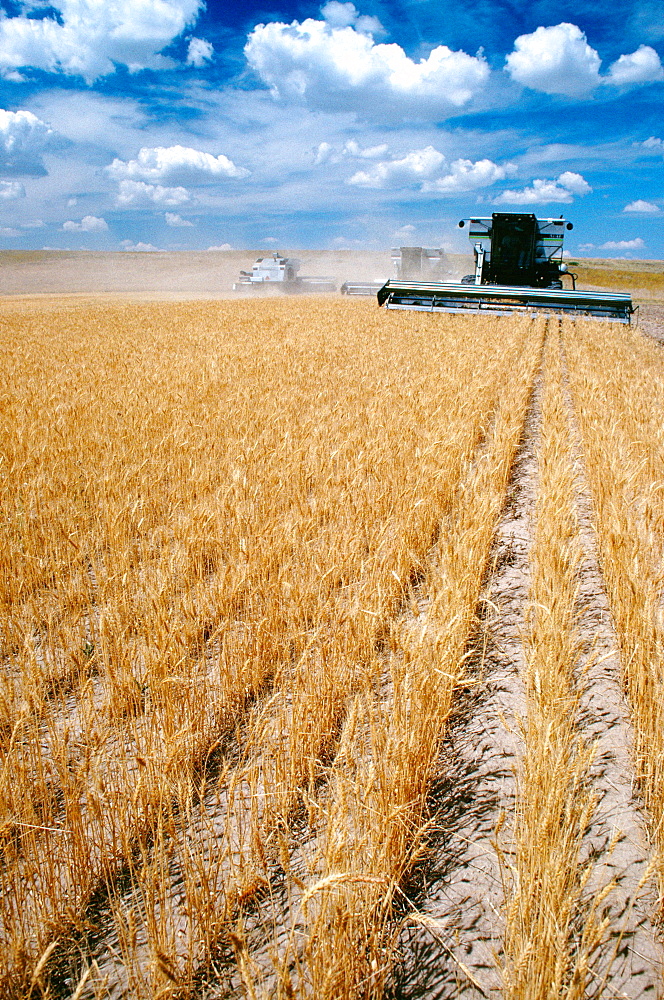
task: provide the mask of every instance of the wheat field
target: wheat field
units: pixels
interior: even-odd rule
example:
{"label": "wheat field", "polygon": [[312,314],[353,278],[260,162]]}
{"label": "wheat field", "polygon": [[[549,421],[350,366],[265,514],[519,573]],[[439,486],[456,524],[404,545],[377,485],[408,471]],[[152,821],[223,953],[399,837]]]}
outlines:
{"label": "wheat field", "polygon": [[[664,357],[658,345],[621,326],[535,317],[465,318],[378,311],[374,302],[324,298],[146,303],[27,298],[5,302],[0,333],[0,658],[0,993],[5,997],[316,998],[450,996],[542,998],[663,993],[659,930],[664,898],[664,564]],[[515,737],[514,789],[488,817],[499,902],[493,909],[498,942],[484,966],[464,958],[460,931],[430,906],[433,861],[465,830],[452,787],[440,792],[459,733],[460,706],[474,696],[481,724],[483,686],[491,676],[490,617],[501,613],[491,588],[501,570],[497,534],[517,502],[528,524],[513,671],[519,709],[504,725]],[[615,658],[613,683],[630,765],[620,779],[630,814],[607,815],[598,735],[588,721],[589,677]],[[434,984],[428,991],[405,974],[411,932],[427,936]],[[582,590],[593,559],[606,605],[601,628],[611,629],[606,654]],[[532,449],[529,496],[516,490],[520,455]],[[452,884],[463,864],[455,854],[439,882]],[[640,843],[637,860],[621,862],[621,841]]]}

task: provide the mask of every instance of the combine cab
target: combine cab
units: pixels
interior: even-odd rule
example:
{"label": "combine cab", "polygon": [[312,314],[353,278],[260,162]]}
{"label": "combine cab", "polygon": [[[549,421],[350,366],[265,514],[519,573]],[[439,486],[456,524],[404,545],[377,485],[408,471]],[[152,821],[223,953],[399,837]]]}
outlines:
{"label": "combine cab", "polygon": [[240,271],[240,277],[233,285],[233,291],[241,291],[251,289],[264,289],[274,286],[278,289],[285,292],[330,292],[335,291],[336,286],[333,278],[300,276],[299,271],[301,263],[298,259],[285,257],[274,251],[271,257],[259,257],[253,265],[251,272],[245,271]]}
{"label": "combine cab", "polygon": [[433,249],[421,247],[402,247],[392,250],[391,255],[395,277],[400,280],[408,279],[415,280],[441,280],[445,258],[445,251],[440,248]]}
{"label": "combine cab", "polygon": [[[575,276],[570,274],[563,259],[563,242],[565,229],[572,229],[572,224],[562,219],[539,219],[529,213],[494,213],[490,218],[471,218],[469,235],[474,248],[475,272],[458,282],[423,281],[399,277],[386,283],[377,293],[378,304],[387,308],[446,312],[507,314],[523,311],[601,318],[629,324],[634,309],[629,294],[575,290]],[[565,274],[570,277],[572,289],[562,288]],[[463,219],[458,225],[463,228],[467,223]]]}

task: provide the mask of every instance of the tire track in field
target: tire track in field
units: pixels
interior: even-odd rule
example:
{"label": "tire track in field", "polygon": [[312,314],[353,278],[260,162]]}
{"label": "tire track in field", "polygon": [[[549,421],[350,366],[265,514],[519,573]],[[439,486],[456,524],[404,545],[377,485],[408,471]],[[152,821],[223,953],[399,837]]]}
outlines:
{"label": "tire track in field", "polygon": [[578,592],[579,629],[586,642],[579,668],[584,681],[581,702],[581,724],[586,738],[596,746],[595,759],[591,770],[592,786],[599,798],[591,827],[587,832],[584,845],[588,861],[595,863],[586,891],[589,895],[614,882],[603,904],[603,913],[610,920],[609,936],[604,948],[596,957],[594,982],[590,993],[633,999],[646,994],[658,996],[662,993],[663,952],[656,928],[657,896],[655,873],[649,869],[651,853],[644,812],[634,792],[634,776],[631,751],[633,736],[629,709],[622,690],[619,648],[600,564],[593,519],[593,505],[586,473],[580,433],[575,420],[574,407],[566,378],[566,360],[563,350],[563,391],[569,414],[571,453],[576,480],[576,507],[583,553]]}
{"label": "tire track in field", "polygon": [[[494,545],[493,561],[479,615],[481,624],[473,641],[473,685],[459,701],[439,765],[440,777],[429,802],[434,819],[426,862],[420,866],[408,892],[409,903],[417,909],[424,923],[408,923],[400,938],[400,957],[388,993],[395,1000],[442,1000],[456,996],[497,998],[504,995],[500,971],[504,925],[504,900],[499,851],[504,850],[509,859],[510,830],[515,801],[515,775],[524,751],[519,719],[525,715],[525,693],[520,675],[526,666],[520,637],[525,633],[529,582],[528,555],[532,538],[537,482],[536,448],[540,422],[540,379],[536,379],[521,446],[514,465],[510,490]],[[608,925],[604,943],[593,955],[587,995],[631,999],[662,994],[662,950],[655,926],[656,886],[649,868],[650,852],[644,816],[632,792],[631,735],[628,710],[621,689],[619,659],[592,526],[592,507],[569,392],[571,452],[576,476],[576,506],[583,557],[579,578],[578,625],[584,648],[577,672],[582,691],[578,724],[581,735],[597,749],[589,779],[599,801],[584,839],[581,863],[592,867],[581,906],[590,909],[597,894],[607,889],[600,910]],[[551,323],[549,336],[559,336]]]}
{"label": "tire track in field", "polygon": [[496,531],[487,579],[478,611],[479,624],[470,646],[469,686],[458,702],[439,760],[439,778],[430,795],[431,830],[426,861],[419,867],[407,891],[408,901],[428,923],[407,923],[400,939],[399,956],[387,994],[395,1000],[443,1000],[454,998],[502,997],[502,983],[495,956],[501,953],[504,924],[504,897],[501,867],[496,846],[496,830],[502,818],[513,815],[515,796],[514,772],[524,748],[518,720],[525,710],[525,693],[520,675],[526,665],[520,636],[525,626],[524,610],[529,586],[528,556],[531,540],[531,510],[536,488],[535,448],[539,415],[540,375],[536,376],[520,442],[513,464],[503,511]]}

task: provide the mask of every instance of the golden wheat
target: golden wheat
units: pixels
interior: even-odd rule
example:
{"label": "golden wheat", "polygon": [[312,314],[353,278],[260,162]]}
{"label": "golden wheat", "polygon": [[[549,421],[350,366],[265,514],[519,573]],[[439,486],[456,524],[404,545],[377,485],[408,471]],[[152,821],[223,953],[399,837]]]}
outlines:
{"label": "golden wheat", "polygon": [[[73,993],[103,996],[107,974],[133,998],[180,996],[216,969],[220,952],[235,956],[228,988],[303,997],[379,996],[388,975],[394,939],[394,898],[425,845],[428,791],[465,660],[491,544],[523,426],[545,330],[542,320],[453,318],[377,312],[372,302],[270,300],[251,302],[115,305],[55,300],[7,303],[0,341],[0,846],[0,989],[5,996],[49,995],[52,977],[69,967]],[[580,903],[579,837],[593,804],[585,785],[589,753],[575,730],[574,576],[578,555],[559,365],[552,340],[544,399],[528,674],[528,752],[516,825],[515,890],[508,904],[506,994],[537,997],[583,990],[582,962],[572,956],[570,922]],[[650,406],[638,402],[649,385],[664,403],[661,363],[636,338],[610,341],[629,390],[591,370],[600,334],[589,326],[565,347],[603,539],[602,559],[619,623],[628,683],[639,712],[639,772],[655,819],[664,815],[654,748],[660,717],[643,693],[659,691],[655,659],[661,652],[662,465],[661,428]],[[116,937],[115,957],[97,969],[84,939],[96,920]]]}
{"label": "golden wheat", "polygon": [[660,894],[664,899],[664,693],[662,673],[664,658],[664,632],[662,619],[664,531],[664,443],[661,416],[664,399],[664,366],[659,348],[628,329],[608,339],[596,325],[588,324],[566,329],[565,343],[578,423],[582,433],[585,461],[596,510],[596,528],[601,562],[620,648],[624,684],[630,703],[635,732],[635,772],[650,819],[658,855]]}
{"label": "golden wheat", "polygon": [[[62,926],[77,927],[92,896],[158,839],[171,802],[190,802],[201,765],[249,710],[245,757],[265,789],[259,825],[269,827],[292,808],[297,787],[312,787],[337,741],[349,693],[364,690],[377,670],[375,644],[398,609],[411,575],[418,572],[450,497],[484,433],[497,390],[510,365],[489,324],[469,345],[466,324],[432,330],[426,318],[391,319],[338,301],[312,308],[273,303],[99,308],[64,304],[14,309],[2,349],[4,363],[2,572],[3,744],[0,805],[5,854],[1,916],[5,983],[18,991]],[[158,921],[149,932],[160,941],[168,933]],[[234,847],[226,848],[232,863],[246,866]],[[151,846],[149,869],[159,874],[159,862]]]}

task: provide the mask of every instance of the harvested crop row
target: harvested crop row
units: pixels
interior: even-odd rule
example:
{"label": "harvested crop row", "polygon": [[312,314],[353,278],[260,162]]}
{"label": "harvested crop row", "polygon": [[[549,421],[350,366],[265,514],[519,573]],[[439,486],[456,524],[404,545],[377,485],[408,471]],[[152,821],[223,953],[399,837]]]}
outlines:
{"label": "harvested crop row", "polygon": [[[565,326],[565,348],[569,364],[569,377],[578,423],[582,434],[585,463],[595,506],[599,553],[620,648],[624,686],[630,703],[635,735],[635,770],[638,786],[650,816],[651,832],[657,854],[660,900],[664,894],[664,692],[661,673],[664,660],[664,623],[662,619],[662,497],[664,493],[664,454],[659,417],[664,403],[661,350],[628,331],[610,340],[593,324],[578,325],[574,328]],[[596,362],[601,352],[602,364]]]}
{"label": "harvested crop row", "polygon": [[[165,804],[191,802],[206,758],[269,685],[284,695],[278,730],[289,733],[266,770],[268,814],[276,816],[292,807],[292,790],[313,783],[336,740],[348,691],[366,686],[375,665],[375,645],[400,603],[407,580],[417,572],[456,484],[481,441],[497,396],[523,346],[521,328],[487,323],[469,341],[465,323],[432,332],[426,318],[377,318],[371,310],[331,301],[299,313],[293,302],[232,305],[16,308],[3,338],[2,545],[3,734],[0,799],[6,859],[2,874],[3,984],[20,992],[50,942],[78,924],[94,891],[157,835]],[[257,705],[248,743],[256,745],[267,724]]]}
{"label": "harvested crop row", "polygon": [[593,910],[585,914],[581,939],[576,941],[582,893],[590,871],[581,859],[583,838],[596,804],[587,779],[594,752],[578,731],[581,681],[578,675],[580,652],[577,599],[578,577],[582,556],[575,505],[574,471],[571,463],[569,421],[561,384],[561,371],[557,324],[551,323],[545,351],[539,439],[537,450],[538,485],[534,538],[530,552],[531,582],[525,641],[526,663],[525,677],[526,713],[523,720],[524,758],[517,779],[513,845],[506,859],[508,878],[504,971],[505,995],[510,1000],[542,1000],[549,997],[584,997],[588,985],[590,957],[601,939],[602,927]]}
{"label": "harvested crop row", "polygon": [[[486,633],[477,637],[476,690],[453,720],[440,772],[448,765],[451,773],[441,779],[435,809],[435,857],[421,861],[412,901],[422,908],[421,929],[402,934],[394,995],[525,997],[579,996],[604,990],[627,998],[658,987],[662,961],[654,930],[648,843],[637,802],[633,801],[625,707],[613,675],[618,660],[588,519],[589,502],[558,351],[558,324],[550,323],[542,376],[538,378],[495,554],[496,565],[483,596],[490,611]],[[509,772],[513,767],[518,779],[516,796]],[[501,861],[503,898],[497,853]]]}

